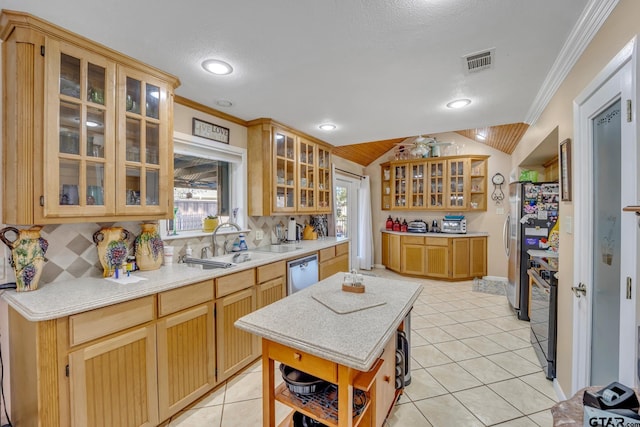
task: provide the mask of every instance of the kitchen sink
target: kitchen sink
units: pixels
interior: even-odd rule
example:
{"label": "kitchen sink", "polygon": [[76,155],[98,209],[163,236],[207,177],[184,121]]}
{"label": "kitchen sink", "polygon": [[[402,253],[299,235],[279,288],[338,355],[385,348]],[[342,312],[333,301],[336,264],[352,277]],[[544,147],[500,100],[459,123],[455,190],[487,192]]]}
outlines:
{"label": "kitchen sink", "polygon": [[250,261],[259,261],[273,257],[267,253],[261,253],[253,251],[240,251],[242,252],[237,252],[209,258],[205,259],[216,262],[225,263],[238,264]]}
{"label": "kitchen sink", "polygon": [[261,252],[280,253],[284,253],[302,249],[302,247],[289,245],[270,245],[266,246],[256,247],[252,252]]}

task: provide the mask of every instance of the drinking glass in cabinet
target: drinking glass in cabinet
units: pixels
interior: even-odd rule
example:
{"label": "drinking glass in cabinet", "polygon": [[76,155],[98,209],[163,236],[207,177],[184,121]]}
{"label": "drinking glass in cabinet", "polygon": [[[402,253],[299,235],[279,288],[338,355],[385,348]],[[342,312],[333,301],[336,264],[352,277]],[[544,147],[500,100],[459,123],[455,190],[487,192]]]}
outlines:
{"label": "drinking glass in cabinet", "polygon": [[159,87],[153,85],[147,84],[146,87],[146,116],[151,118],[158,119],[159,109],[160,91]]}

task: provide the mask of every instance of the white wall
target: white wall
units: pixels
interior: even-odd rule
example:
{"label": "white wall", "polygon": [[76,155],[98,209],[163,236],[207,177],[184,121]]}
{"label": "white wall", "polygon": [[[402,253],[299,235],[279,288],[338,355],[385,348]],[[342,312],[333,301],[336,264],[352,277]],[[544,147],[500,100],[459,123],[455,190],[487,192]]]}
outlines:
{"label": "white wall", "polygon": [[[486,212],[479,213],[473,212],[465,213],[468,231],[484,231],[489,233],[488,244],[488,275],[506,277],[508,267],[503,247],[503,227],[508,209],[508,200],[504,201],[502,205],[497,205],[490,199],[493,188],[490,177],[499,172],[508,178],[511,165],[511,156],[507,154],[453,132],[431,135],[442,142],[455,142],[459,148],[458,154],[470,154],[489,155],[488,164],[488,208]],[[373,219],[375,258],[375,264],[381,264],[381,235],[379,231],[383,226],[388,215],[409,220],[416,219],[425,219],[430,225],[430,220],[442,218],[448,212],[416,211],[381,211],[381,199],[380,164],[390,160],[392,156],[392,150],[368,166],[364,173],[371,176],[372,209]],[[508,186],[503,184],[503,191],[508,199]],[[502,208],[502,213],[498,210]]]}

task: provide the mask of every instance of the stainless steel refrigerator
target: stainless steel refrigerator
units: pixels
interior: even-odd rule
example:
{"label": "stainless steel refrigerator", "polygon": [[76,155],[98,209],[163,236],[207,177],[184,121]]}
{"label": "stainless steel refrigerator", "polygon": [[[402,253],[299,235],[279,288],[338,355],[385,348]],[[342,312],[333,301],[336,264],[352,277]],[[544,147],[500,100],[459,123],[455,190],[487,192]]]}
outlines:
{"label": "stainless steel refrigerator", "polygon": [[527,251],[531,249],[547,249],[549,245],[548,238],[550,232],[558,219],[559,189],[557,182],[540,183],[522,182],[510,183],[509,194],[510,212],[505,222],[504,233],[505,253],[508,259],[508,273],[507,298],[520,320],[529,320],[528,309],[529,298],[527,273],[529,258]]}

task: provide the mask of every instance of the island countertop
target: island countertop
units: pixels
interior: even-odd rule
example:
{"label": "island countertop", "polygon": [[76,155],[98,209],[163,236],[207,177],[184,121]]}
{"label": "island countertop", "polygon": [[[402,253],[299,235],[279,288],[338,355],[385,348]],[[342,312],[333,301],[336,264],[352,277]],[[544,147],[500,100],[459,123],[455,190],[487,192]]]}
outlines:
{"label": "island countertop", "polygon": [[[236,327],[270,340],[361,371],[368,371],[381,353],[384,347],[411,309],[422,289],[422,285],[415,282],[367,276],[363,279],[367,291],[363,294],[359,294],[341,291],[344,273],[338,273],[314,285],[243,317],[234,322]],[[339,314],[359,306],[364,297],[371,304],[380,304],[371,307]],[[332,304],[326,305],[327,299],[336,303],[339,307],[337,312]]]}

